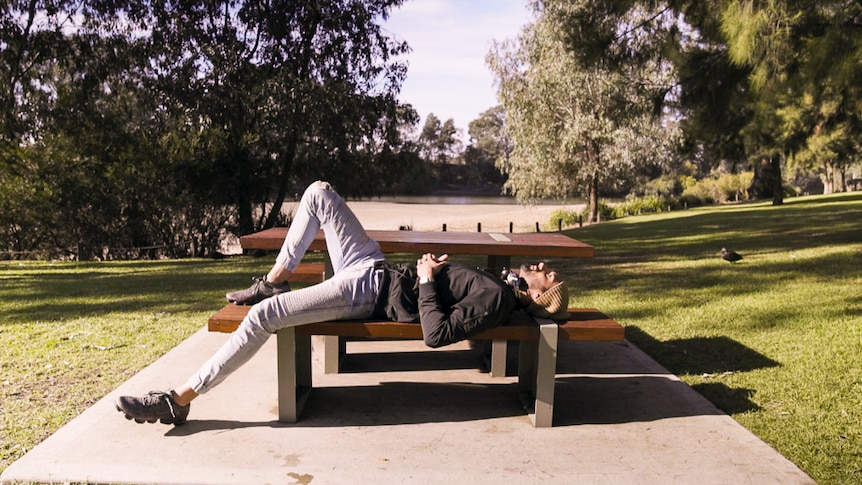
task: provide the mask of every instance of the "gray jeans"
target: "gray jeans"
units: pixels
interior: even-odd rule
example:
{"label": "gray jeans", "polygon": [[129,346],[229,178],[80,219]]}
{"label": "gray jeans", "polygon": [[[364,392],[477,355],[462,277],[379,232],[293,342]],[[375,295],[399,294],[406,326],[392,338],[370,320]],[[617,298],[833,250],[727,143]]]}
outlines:
{"label": "gray jeans", "polygon": [[319,284],[277,295],[251,307],[246,317],[225,344],[186,382],[195,392],[202,394],[217,385],[251,358],[274,332],[282,328],[323,321],[369,318],[372,314],[380,286],[381,270],[374,269],[375,263],[385,260],[378,243],[370,239],[355,215],[328,183],[319,181],[310,185],[304,193],[276,262],[289,270],[295,269],[319,230],[323,229],[334,276]]}

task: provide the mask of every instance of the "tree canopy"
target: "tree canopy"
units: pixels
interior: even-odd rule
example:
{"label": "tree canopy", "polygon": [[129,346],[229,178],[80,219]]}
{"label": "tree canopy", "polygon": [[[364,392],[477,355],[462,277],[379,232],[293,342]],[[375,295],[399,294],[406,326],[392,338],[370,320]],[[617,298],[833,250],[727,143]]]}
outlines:
{"label": "tree canopy", "polygon": [[367,197],[395,190],[412,193],[438,189],[502,190],[524,200],[586,196],[595,221],[600,197],[666,192],[681,198],[698,180],[732,188],[730,197],[769,197],[780,204],[791,183],[825,191],[846,190],[859,156],[862,125],[862,7],[856,0],[532,0],[530,17],[516,39],[495,42],[486,60],[494,75],[500,103],[470,122],[467,132],[430,112],[419,130],[419,113],[397,99],[407,68],[408,46],[379,25],[404,0],[212,1],[119,0],[115,1],[11,0],[0,7],[0,250],[13,254],[76,258],[214,254],[225,239],[289,221],[283,207],[310,181],[326,177],[347,197]]}
{"label": "tree canopy", "polygon": [[407,69],[402,57],[408,46],[387,36],[379,24],[401,0],[337,0],[294,2],[128,0],[116,2],[26,1],[7,2],[0,12],[0,103],[4,109],[0,124],[2,236],[10,249],[23,252],[63,247],[87,257],[104,252],[106,247],[159,247],[174,255],[213,252],[227,231],[243,234],[285,221],[281,203],[294,196],[292,188],[325,176],[346,194],[370,195],[376,186],[361,181],[375,179],[382,188],[400,172],[389,169],[402,142],[400,124],[412,116],[395,101]]}
{"label": "tree canopy", "polygon": [[[562,198],[573,195],[583,195],[589,197],[592,221],[597,218],[597,204],[600,191],[631,179],[625,175],[660,161],[670,154],[669,146],[674,143],[674,125],[666,122],[654,101],[668,93],[671,67],[659,57],[647,58],[636,64],[619,62],[609,58],[592,56],[592,50],[581,46],[574,47],[571,32],[579,32],[580,27],[596,29],[600,26],[593,22],[601,13],[600,5],[587,1],[544,2],[533,23],[524,28],[516,42],[498,43],[487,59],[496,77],[498,94],[506,113],[507,131],[514,141],[514,149],[508,160],[501,161],[501,167],[510,175],[506,185],[519,199]],[[639,11],[627,18],[632,25],[641,25],[653,12]],[[637,30],[633,29],[627,34],[633,42],[645,42]],[[601,32],[591,31],[588,37],[592,40],[602,38]],[[576,27],[571,27],[567,22],[578,22]]]}

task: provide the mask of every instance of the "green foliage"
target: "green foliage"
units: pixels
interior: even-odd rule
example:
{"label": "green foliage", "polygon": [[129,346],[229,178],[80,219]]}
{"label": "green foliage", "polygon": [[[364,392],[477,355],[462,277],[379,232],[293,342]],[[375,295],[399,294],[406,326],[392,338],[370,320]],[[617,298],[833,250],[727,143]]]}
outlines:
{"label": "green foliage", "polygon": [[[832,193],[836,175],[833,170],[851,164],[859,150],[861,93],[857,88],[862,80],[862,73],[858,61],[862,48],[862,31],[857,27],[862,8],[858,2],[842,0],[821,0],[817,2],[794,0],[783,2],[729,2],[723,8],[721,23],[729,53],[735,63],[750,69],[749,81],[755,95],[750,111],[754,116],[743,132],[749,146],[748,156],[773,158],[777,155],[788,157],[788,162],[805,166],[822,165],[825,171],[824,186],[826,193]],[[777,181],[781,179],[776,172],[772,191],[780,197]]]}
{"label": "green foliage", "polygon": [[747,190],[750,186],[753,178],[753,172],[744,172],[737,174],[722,174],[697,181],[686,179],[683,183],[685,188],[680,199],[690,207],[697,205],[716,203],[736,202],[748,200]]}
{"label": "green foliage", "polygon": [[413,122],[412,112],[399,106],[394,97],[407,70],[399,58],[408,48],[381,32],[380,21],[400,0],[339,0],[311,3],[207,2],[129,2],[14,2],[0,11],[3,46],[0,65],[0,209],[8,209],[0,219],[0,249],[18,255],[44,255],[85,259],[118,256],[116,248],[131,256],[141,247],[153,257],[215,253],[224,237],[283,222],[282,204],[309,181],[327,177],[345,195],[372,195],[402,174],[398,166],[401,124]]}
{"label": "green foliage", "polygon": [[560,208],[553,211],[550,215],[547,223],[548,227],[558,228],[559,227],[572,227],[583,221],[583,214],[578,212]]}
{"label": "green foliage", "polygon": [[587,206],[583,208],[579,215],[584,221],[592,221],[591,216],[595,214],[597,218],[592,222],[598,222],[611,220],[617,218],[617,213],[613,205],[603,199],[598,201],[594,208]]}
{"label": "green foliage", "polygon": [[619,218],[628,216],[655,213],[665,211],[671,208],[674,203],[673,201],[654,195],[655,196],[637,197],[633,197],[627,198],[624,203],[613,206],[613,218]]}
{"label": "green foliage", "polygon": [[454,120],[451,118],[442,123],[432,112],[427,117],[424,125],[417,142],[420,149],[420,153],[427,162],[441,164],[449,163],[457,157],[460,150],[461,143],[458,138],[459,131],[454,125]]}
{"label": "green foliage", "polygon": [[[644,167],[666,158],[675,141],[675,124],[662,124],[655,106],[667,93],[673,69],[655,57],[644,56],[642,65],[622,67],[612,63],[592,62],[586,57],[579,55],[584,47],[573,41],[572,33],[591,28],[601,6],[594,2],[579,1],[575,2],[543,2],[537,5],[537,20],[522,31],[517,43],[496,44],[487,60],[496,78],[499,98],[506,112],[506,129],[515,144],[510,158],[497,162],[509,177],[505,186],[521,200],[572,195],[588,195],[592,221],[597,217],[599,191],[620,184]],[[649,45],[650,36],[643,30],[622,28],[629,24],[648,25],[643,20],[651,16],[651,12],[639,10],[610,23],[610,31],[625,31],[623,44]]]}

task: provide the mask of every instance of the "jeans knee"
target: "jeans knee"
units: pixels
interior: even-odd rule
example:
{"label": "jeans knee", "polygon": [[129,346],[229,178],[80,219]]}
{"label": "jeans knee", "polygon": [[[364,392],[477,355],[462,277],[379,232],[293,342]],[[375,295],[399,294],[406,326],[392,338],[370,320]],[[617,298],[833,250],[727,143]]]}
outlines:
{"label": "jeans knee", "polygon": [[331,184],[325,181],[319,180],[314,182],[309,186],[307,190],[323,190],[328,191],[332,190]]}
{"label": "jeans knee", "polygon": [[331,198],[335,192],[330,183],[320,180],[310,184],[305,191],[302,198],[309,204],[315,205],[318,200],[325,200]]}

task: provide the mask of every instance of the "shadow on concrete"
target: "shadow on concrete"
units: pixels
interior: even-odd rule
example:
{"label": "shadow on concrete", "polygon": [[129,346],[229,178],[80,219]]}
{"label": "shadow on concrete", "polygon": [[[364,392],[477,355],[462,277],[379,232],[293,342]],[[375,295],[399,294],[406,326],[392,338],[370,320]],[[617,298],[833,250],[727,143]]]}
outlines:
{"label": "shadow on concrete", "polygon": [[[671,418],[716,415],[759,409],[751,399],[755,391],[730,388],[722,383],[706,383],[690,387],[628,342],[578,342],[564,341],[560,343],[555,392],[554,426],[648,422]],[[277,408],[270,409],[273,421],[190,420],[186,425],[169,430],[167,436],[186,436],[200,432],[254,428],[313,428],[366,427],[474,421],[521,416],[528,420],[519,397],[517,383],[510,379],[500,383],[440,382],[408,382],[403,376],[390,381],[383,377],[380,384],[314,387],[298,423],[287,424],[276,422]],[[626,329],[646,345],[663,345],[666,353],[675,354],[672,363],[690,372],[715,372],[731,368],[738,371],[780,365],[774,361],[726,337],[683,339],[661,343],[634,326]],[[343,362],[341,374],[471,369],[488,372],[481,346],[469,349],[387,352],[350,352]],[[510,342],[507,354],[507,375],[517,376],[518,342]]]}
{"label": "shadow on concrete", "polygon": [[375,352],[349,353],[343,360],[340,372],[344,374],[360,373],[438,370],[476,369],[487,373],[487,368],[481,354],[471,349],[461,350],[442,351],[438,350],[399,352]]}
{"label": "shadow on concrete", "polygon": [[[495,384],[398,382],[384,382],[378,385],[315,388],[298,423],[293,423],[190,420],[186,425],[169,430],[167,436],[185,436],[203,431],[228,430],[257,427],[302,427],[306,428],[365,427],[475,421],[498,418],[526,416],[518,396],[517,383]],[[596,377],[566,377],[557,379],[556,389],[554,427],[589,424],[618,424],[655,421],[670,418],[724,414],[690,389],[685,383],[666,376],[600,376]]]}

